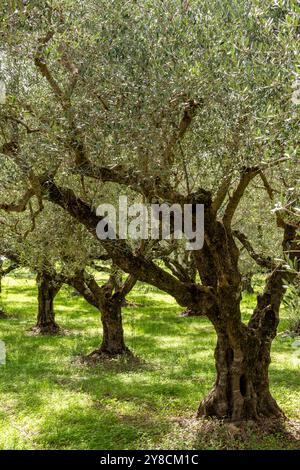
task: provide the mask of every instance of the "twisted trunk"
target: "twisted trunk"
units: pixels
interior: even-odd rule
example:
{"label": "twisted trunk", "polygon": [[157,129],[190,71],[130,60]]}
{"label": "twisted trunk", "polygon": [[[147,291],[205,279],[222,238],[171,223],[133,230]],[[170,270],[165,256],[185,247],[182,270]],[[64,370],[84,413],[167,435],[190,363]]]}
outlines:
{"label": "twisted trunk", "polygon": [[271,341],[265,342],[261,342],[254,332],[250,332],[239,348],[233,346],[234,341],[224,332],[219,332],[218,337],[217,346],[215,352],[215,360],[217,372],[216,382],[212,390],[209,394],[201,403],[198,410],[198,416],[205,416],[209,417],[214,416],[219,418],[237,422],[244,420],[255,420],[261,417],[281,417],[283,414],[269,390],[269,384],[268,371],[271,360],[270,355]]}
{"label": "twisted trunk", "polygon": [[254,420],[262,417],[275,418],[283,417],[283,413],[270,393],[268,372],[271,359],[271,344],[276,335],[279,318],[280,303],[284,294],[284,276],[280,266],[267,277],[265,289],[262,294],[257,296],[257,305],[247,327],[239,320],[239,290],[227,288],[219,291],[221,295],[218,314],[215,321],[215,326],[217,333],[217,346],[215,352],[215,358],[217,373],[216,381],[214,387],[210,393],[202,402],[198,410],[198,416],[214,416],[232,421],[240,421],[250,419]]}
{"label": "twisted trunk", "polygon": [[[261,173],[259,167],[246,167],[241,169],[239,182],[228,199],[221,221],[217,219],[218,211],[227,197],[229,187],[226,181],[219,189],[213,202],[210,193],[202,190],[188,199],[192,204],[205,203],[205,240],[203,248],[195,253],[198,272],[201,278],[201,284],[181,282],[140,254],[133,254],[125,242],[118,240],[117,244],[108,240],[102,242],[104,247],[118,266],[127,273],[134,273],[140,281],[147,282],[163,290],[174,297],[180,305],[204,311],[215,327],[218,338],[216,353],[217,379],[213,390],[200,406],[198,414],[238,420],[257,417],[261,415],[279,417],[282,413],[269,392],[268,374],[271,342],[275,335],[278,321],[278,309],[269,296],[273,297],[273,286],[264,296],[264,301],[256,310],[254,323],[247,326],[242,323],[239,305],[240,301],[241,281],[238,267],[239,251],[235,244],[231,227],[234,214],[245,191],[252,180]],[[54,182],[47,179],[41,181],[42,188],[50,201],[61,206],[86,227],[96,236],[95,228],[98,222],[96,215],[86,203],[78,198],[72,190],[56,186]],[[186,203],[187,199],[179,200],[176,196],[176,202]],[[261,257],[255,257],[258,262]]]}
{"label": "twisted trunk", "polygon": [[[217,223],[213,230],[214,244],[209,247],[208,253],[202,252],[208,271],[217,273],[215,288],[216,301],[214,307],[206,313],[214,325],[217,335],[217,344],[215,352],[215,361],[217,373],[216,380],[213,388],[200,404],[198,411],[198,416],[216,417],[236,422],[250,419],[255,420],[262,417],[271,417],[278,418],[284,416],[270,392],[268,372],[271,359],[270,353],[272,341],[276,335],[279,318],[279,310],[284,291],[284,276],[281,267],[273,271],[267,279],[265,288],[262,294],[258,296],[256,308],[248,325],[242,322],[240,309],[241,295],[241,278],[238,268],[238,262],[239,252],[234,242],[230,229]],[[202,274],[203,262],[199,267],[200,275]],[[224,248],[224,238],[228,242]],[[206,281],[206,274],[201,278]],[[208,280],[211,284],[213,278]]]}
{"label": "twisted trunk", "polygon": [[54,299],[60,289],[61,285],[56,282],[51,275],[45,272],[42,272],[37,274],[38,296],[38,309],[37,322],[33,330],[41,334],[55,334],[59,332],[60,328],[55,321],[54,304]]}
{"label": "twisted trunk", "polygon": [[136,281],[135,277],[129,275],[124,284],[118,283],[119,290],[115,292],[116,288],[115,278],[112,274],[108,280],[101,288],[97,283],[93,276],[89,275],[84,271],[80,271],[73,278],[65,279],[68,284],[73,286],[88,302],[100,311],[100,315],[103,331],[102,342],[99,348],[95,350],[85,358],[89,360],[96,361],[104,356],[112,357],[126,354],[131,354],[125,343],[122,319],[122,308],[126,296],[134,286]]}
{"label": "twisted trunk", "polygon": [[102,300],[100,308],[101,314],[101,320],[103,328],[103,333],[102,342],[100,348],[92,352],[89,356],[91,357],[95,357],[99,355],[116,356],[130,353],[130,352],[125,343],[123,326],[122,321],[122,314],[121,310],[122,306],[122,300],[117,296],[112,296],[104,300]]}

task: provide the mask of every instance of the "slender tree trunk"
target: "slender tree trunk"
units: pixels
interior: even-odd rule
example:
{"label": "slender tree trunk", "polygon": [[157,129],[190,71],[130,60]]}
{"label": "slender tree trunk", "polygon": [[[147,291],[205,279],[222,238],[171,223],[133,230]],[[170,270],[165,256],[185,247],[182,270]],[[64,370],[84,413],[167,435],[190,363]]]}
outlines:
{"label": "slender tree trunk", "polygon": [[60,331],[60,327],[58,325],[55,321],[54,304],[54,299],[59,290],[61,286],[56,283],[52,276],[44,272],[37,275],[38,295],[38,311],[37,322],[33,330],[41,334],[56,334]]}
{"label": "slender tree trunk", "polygon": [[8,317],[4,310],[3,311],[2,304],[2,278],[3,280],[2,266],[3,262],[0,259],[0,319],[7,319]]}
{"label": "slender tree trunk", "polygon": [[2,286],[3,270],[2,268],[3,262],[0,258],[0,295],[1,297],[2,290]]}
{"label": "slender tree trunk", "polygon": [[252,273],[248,273],[243,276],[242,277],[242,290],[245,292],[252,294],[254,293],[254,290],[252,286],[252,277],[253,277]]}

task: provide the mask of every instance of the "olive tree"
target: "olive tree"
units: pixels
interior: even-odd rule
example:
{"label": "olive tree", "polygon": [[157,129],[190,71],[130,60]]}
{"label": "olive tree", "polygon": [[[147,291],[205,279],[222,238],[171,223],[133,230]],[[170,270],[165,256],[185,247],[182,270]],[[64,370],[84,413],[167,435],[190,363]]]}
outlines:
{"label": "olive tree", "polygon": [[[7,77],[7,101],[0,111],[3,130],[1,159],[8,173],[14,175],[9,187],[19,195],[14,201],[7,195],[0,206],[4,210],[25,210],[33,197],[41,204],[43,198],[62,208],[96,237],[96,226],[99,221],[95,206],[88,198],[89,188],[96,184],[98,192],[105,192],[108,185],[114,185],[118,191],[132,192],[149,203],[153,200],[170,204],[203,204],[205,208],[205,234],[203,247],[193,253],[200,282],[187,282],[138,251],[134,251],[126,239],[106,239],[99,242],[120,269],[172,295],[181,306],[205,312],[218,334],[215,355],[217,375],[213,390],[200,404],[198,414],[236,420],[283,416],[270,392],[268,375],[271,345],[276,333],[286,279],[293,275],[284,262],[257,252],[243,229],[243,219],[236,216],[243,200],[251,207],[252,199],[249,189],[259,179],[266,194],[265,213],[275,208],[274,219],[281,237],[283,260],[288,256],[297,264],[298,254],[299,224],[292,210],[288,217],[283,207],[277,210],[279,197],[287,197],[285,176],[297,186],[299,182],[298,135],[299,117],[297,105],[291,100],[299,59],[299,8],[294,0],[287,2],[195,0],[189,2],[148,0],[142,1],[71,2],[30,2],[22,9],[3,16],[2,27],[6,54],[13,56],[22,77],[16,93],[10,86],[13,67]],[[240,244],[246,247],[256,261],[268,269],[265,285],[248,325],[242,320],[241,299]],[[80,180],[88,195],[77,189]],[[3,174],[3,187],[9,185]]]}

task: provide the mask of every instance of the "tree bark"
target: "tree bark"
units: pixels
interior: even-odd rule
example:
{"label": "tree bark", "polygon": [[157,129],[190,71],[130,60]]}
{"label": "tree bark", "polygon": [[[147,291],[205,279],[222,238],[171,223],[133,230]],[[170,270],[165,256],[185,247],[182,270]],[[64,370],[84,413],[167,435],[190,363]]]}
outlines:
{"label": "tree bark", "polygon": [[37,322],[33,330],[38,333],[43,334],[56,334],[60,332],[60,326],[55,322],[54,303],[54,299],[60,289],[61,284],[56,282],[51,275],[45,272],[37,274],[38,296],[38,309]]}
{"label": "tree bark", "polygon": [[272,396],[269,389],[268,369],[271,360],[270,355],[271,341],[261,342],[258,337],[254,332],[250,332],[240,348],[233,347],[232,341],[226,332],[219,332],[218,337],[217,346],[215,352],[215,360],[217,372],[217,376],[215,384],[212,390],[209,394],[200,404],[198,411],[198,416],[215,417],[235,422],[239,422],[245,420],[256,420],[260,418],[267,417],[279,418],[283,417],[283,413]]}
{"label": "tree bark", "polygon": [[[264,292],[257,297],[257,305],[250,320],[248,326],[242,322],[240,309],[241,297],[241,278],[238,268],[238,259],[239,253],[235,244],[230,230],[218,224],[215,231],[214,243],[211,247],[211,257],[206,259],[209,264],[214,263],[218,278],[215,289],[216,303],[207,313],[215,328],[217,335],[217,344],[215,352],[215,359],[217,374],[215,383],[213,388],[200,404],[198,411],[198,416],[215,417],[235,422],[247,420],[254,420],[265,417],[280,418],[283,414],[270,392],[269,385],[268,371],[271,360],[270,353],[272,341],[276,335],[279,318],[279,310],[284,291],[284,275],[280,267],[272,272],[266,281]],[[227,248],[222,250],[222,241],[221,236],[224,229],[227,240]]]}
{"label": "tree bark", "polygon": [[116,285],[115,280],[112,274],[108,280],[101,288],[92,275],[88,274],[84,271],[78,271],[75,277],[65,279],[66,282],[77,290],[85,299],[89,303],[99,310],[101,318],[101,322],[103,331],[102,342],[99,348],[87,355],[85,359],[93,361],[101,360],[104,356],[111,357],[122,355],[130,355],[132,354],[125,344],[124,333],[122,319],[122,307],[127,294],[133,289],[137,279],[133,276],[128,276],[125,282],[117,286],[119,290],[115,293]]}
{"label": "tree bark", "polygon": [[242,277],[242,288],[243,292],[246,292],[252,294],[254,293],[254,290],[252,284],[252,273],[248,273],[243,276]]}
{"label": "tree bark", "polygon": [[[231,225],[235,212],[244,193],[252,179],[259,174],[260,167],[252,167],[242,169],[239,183],[229,198],[222,220],[217,220],[215,208],[211,206],[211,194],[201,191],[188,200],[192,203],[205,203],[205,240],[203,248],[194,255],[202,284],[182,282],[141,255],[133,254],[125,242],[120,240],[116,243],[108,240],[101,243],[118,266],[127,273],[134,273],[139,280],[154,285],[174,297],[181,306],[205,312],[217,331],[218,343],[216,354],[217,376],[215,387],[199,408],[198,415],[215,416],[237,421],[261,416],[282,416],[282,413],[269,391],[268,368],[270,361],[270,346],[276,332],[278,317],[277,301],[272,300],[274,288],[264,294],[264,301],[256,308],[254,324],[246,326],[242,323],[240,310],[241,278],[238,266],[240,253],[235,243]],[[62,207],[83,224],[95,235],[95,230],[98,220],[93,210],[70,189],[56,186],[54,182],[48,179],[41,182],[43,190],[47,192],[47,198]],[[279,283],[282,284],[282,276],[278,275]],[[291,233],[290,240],[295,236]],[[281,293],[278,298],[281,302]]]}
{"label": "tree bark", "polygon": [[101,319],[103,330],[103,336],[100,348],[92,352],[88,357],[95,358],[104,355],[109,357],[127,354],[131,354],[125,343],[121,309],[122,307],[122,300],[117,296],[113,296],[101,302],[100,312],[101,310]]}

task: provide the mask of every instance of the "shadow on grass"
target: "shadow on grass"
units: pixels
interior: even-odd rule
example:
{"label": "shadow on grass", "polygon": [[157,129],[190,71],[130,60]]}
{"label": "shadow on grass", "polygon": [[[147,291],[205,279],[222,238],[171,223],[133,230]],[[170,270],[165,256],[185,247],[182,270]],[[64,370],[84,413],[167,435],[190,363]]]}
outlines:
{"label": "shadow on grass", "polygon": [[[35,286],[22,288],[22,281],[7,288],[10,310],[18,313],[18,318],[1,321],[1,337],[7,344],[7,365],[0,368],[0,397],[3,425],[0,437],[0,448],[68,448],[72,449],[205,448],[235,447],[246,448],[245,441],[226,436],[227,431],[211,428],[207,430],[193,424],[182,425],[175,421],[176,417],[188,417],[194,414],[200,401],[212,387],[215,376],[214,360],[215,332],[206,318],[177,318],[181,309],[168,297],[153,288],[146,294],[141,290],[134,291],[130,298],[144,307],[124,308],[124,323],[126,343],[140,360],[136,363],[124,360],[115,360],[93,366],[72,364],[72,359],[82,354],[87,354],[99,346],[101,341],[99,313],[80,298],[71,296],[68,290],[63,289],[55,300],[58,324],[72,333],[63,337],[29,337],[24,335],[25,330],[35,322],[36,304],[36,291]],[[291,346],[281,341],[275,341],[274,348],[280,359],[280,368],[271,367],[271,386],[284,403],[287,390],[296,398],[298,385],[295,369],[288,362]],[[254,449],[260,446],[259,440],[248,434]],[[263,444],[268,448],[278,445],[270,439]],[[16,423],[16,430],[11,431],[11,422]],[[32,429],[26,433],[29,419]],[[252,302],[247,298],[247,309]],[[296,399],[292,407],[297,408]]]}

